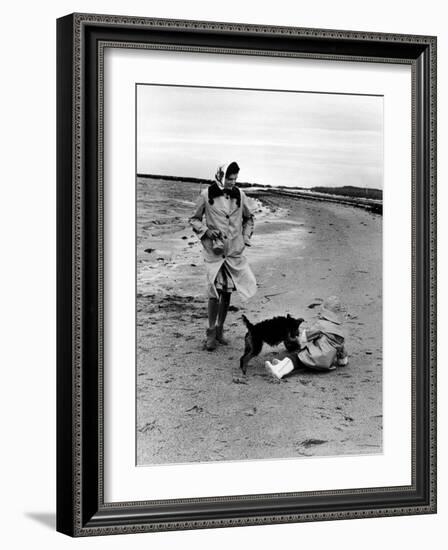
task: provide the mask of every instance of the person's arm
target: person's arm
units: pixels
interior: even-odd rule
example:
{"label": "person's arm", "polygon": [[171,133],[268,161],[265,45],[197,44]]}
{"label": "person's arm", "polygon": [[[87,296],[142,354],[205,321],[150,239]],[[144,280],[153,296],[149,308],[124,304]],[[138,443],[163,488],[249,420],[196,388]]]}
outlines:
{"label": "person's arm", "polygon": [[308,341],[312,341],[316,339],[321,336],[322,332],[319,328],[314,328],[307,331],[306,332],[306,336],[308,340]]}
{"label": "person's arm", "polygon": [[245,246],[251,246],[251,239],[254,229],[254,217],[247,203],[247,198],[245,194],[240,190],[242,198],[242,206],[243,210],[242,215],[243,219],[242,226],[242,230]]}
{"label": "person's arm", "polygon": [[304,347],[307,343],[311,342],[319,337],[322,333],[318,324],[314,324],[310,329],[304,329],[300,332],[299,339],[299,343],[301,347]]}
{"label": "person's arm", "polygon": [[196,202],[196,206],[193,215],[189,218],[189,222],[193,230],[198,237],[202,239],[206,233],[208,229],[205,223],[203,223],[203,218],[205,211],[205,197],[201,194],[198,198]]}

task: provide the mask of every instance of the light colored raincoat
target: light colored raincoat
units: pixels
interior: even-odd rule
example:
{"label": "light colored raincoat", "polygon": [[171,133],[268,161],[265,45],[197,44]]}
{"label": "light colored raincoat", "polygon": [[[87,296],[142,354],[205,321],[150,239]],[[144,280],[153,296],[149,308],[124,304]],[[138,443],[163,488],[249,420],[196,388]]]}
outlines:
{"label": "light colored raincoat", "polygon": [[321,317],[310,329],[305,331],[306,342],[302,343],[303,348],[297,354],[300,361],[306,366],[318,370],[329,370],[338,358],[346,357],[346,352],[344,347],[345,335],[344,331],[340,324]]}
{"label": "light colored raincoat", "polygon": [[[255,277],[244,254],[245,245],[250,245],[250,240],[254,227],[253,215],[249,207],[245,193],[240,188],[240,207],[236,199],[223,196],[213,197],[213,204],[209,203],[208,187],[201,192],[197,201],[195,210],[189,221],[194,231],[200,239],[203,246],[203,254],[206,268],[207,286],[208,295],[213,298],[218,296],[215,284],[216,275],[224,264],[232,278],[236,288],[242,298],[246,300],[256,294],[257,287]],[[212,239],[205,236],[207,229],[215,229],[220,231],[224,245],[223,253],[217,255],[212,248]]]}

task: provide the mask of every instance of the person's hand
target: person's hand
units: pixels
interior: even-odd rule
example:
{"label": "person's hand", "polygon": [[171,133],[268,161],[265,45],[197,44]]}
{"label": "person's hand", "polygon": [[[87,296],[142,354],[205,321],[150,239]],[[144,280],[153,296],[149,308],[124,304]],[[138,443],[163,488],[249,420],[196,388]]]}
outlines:
{"label": "person's hand", "polygon": [[221,236],[221,232],[219,230],[215,229],[207,229],[205,236],[213,240],[218,238]]}
{"label": "person's hand", "polygon": [[245,238],[247,239],[244,239],[244,243],[246,247],[251,247],[251,242],[249,238]]}
{"label": "person's hand", "polygon": [[304,329],[300,332],[298,340],[300,347],[304,347],[308,342],[306,330]]}

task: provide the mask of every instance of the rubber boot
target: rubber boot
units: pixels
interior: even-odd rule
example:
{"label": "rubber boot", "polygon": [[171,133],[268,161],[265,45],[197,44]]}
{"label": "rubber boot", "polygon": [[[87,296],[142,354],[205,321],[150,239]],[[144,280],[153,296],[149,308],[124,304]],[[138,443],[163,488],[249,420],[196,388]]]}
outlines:
{"label": "rubber boot", "polygon": [[206,332],[206,344],[205,346],[207,351],[212,351],[216,348],[217,344],[216,337],[216,327],[212,327],[214,328],[208,328]]}
{"label": "rubber boot", "polygon": [[216,338],[217,342],[223,345],[227,345],[230,343],[229,342],[223,335],[223,326],[216,326]]}

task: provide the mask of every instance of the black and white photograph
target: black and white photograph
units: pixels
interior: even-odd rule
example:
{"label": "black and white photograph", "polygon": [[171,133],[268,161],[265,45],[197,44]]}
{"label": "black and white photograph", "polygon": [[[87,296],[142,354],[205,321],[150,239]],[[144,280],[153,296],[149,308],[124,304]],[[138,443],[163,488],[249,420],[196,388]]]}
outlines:
{"label": "black and white photograph", "polygon": [[143,83],[136,85],[136,414],[136,464],[143,465],[377,454],[382,452],[383,415],[382,402],[382,286],[383,96],[313,92],[180,86]]}

